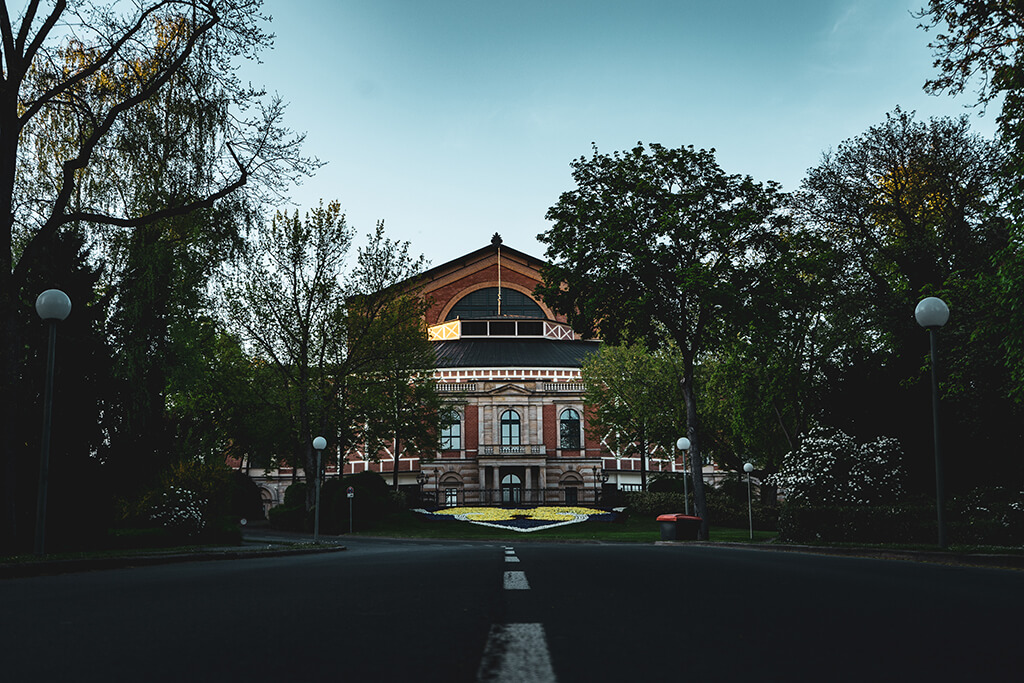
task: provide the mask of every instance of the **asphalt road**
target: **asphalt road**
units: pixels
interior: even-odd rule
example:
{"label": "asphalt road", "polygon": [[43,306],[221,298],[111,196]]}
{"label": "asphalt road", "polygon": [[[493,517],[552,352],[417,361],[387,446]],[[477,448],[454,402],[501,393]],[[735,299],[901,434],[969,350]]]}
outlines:
{"label": "asphalt road", "polygon": [[1024,670],[1024,572],[760,551],[680,546],[399,541],[345,538],[349,550],[332,554],[176,564],[0,581],[0,678],[4,681],[517,681],[766,681],[1017,681]]}

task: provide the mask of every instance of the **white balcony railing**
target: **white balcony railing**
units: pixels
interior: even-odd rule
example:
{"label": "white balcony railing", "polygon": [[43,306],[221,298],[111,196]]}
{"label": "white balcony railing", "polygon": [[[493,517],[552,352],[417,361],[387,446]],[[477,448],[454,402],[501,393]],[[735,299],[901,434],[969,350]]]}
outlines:
{"label": "white balcony railing", "polygon": [[546,447],[542,444],[527,444],[523,445],[483,445],[479,446],[479,455],[492,456],[497,455],[501,456],[532,455],[546,455]]}

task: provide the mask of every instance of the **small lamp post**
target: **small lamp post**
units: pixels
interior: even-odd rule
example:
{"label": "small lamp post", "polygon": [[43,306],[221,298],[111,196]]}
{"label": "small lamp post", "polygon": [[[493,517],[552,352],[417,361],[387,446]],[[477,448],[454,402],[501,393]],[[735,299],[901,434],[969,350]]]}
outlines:
{"label": "small lamp post", "polygon": [[603,485],[609,480],[609,475],[599,467],[594,467],[595,489],[595,504],[599,502]]}
{"label": "small lamp post", "polygon": [[944,517],[944,486],[943,467],[940,442],[939,413],[939,399],[937,365],[937,331],[949,321],[949,309],[945,302],[936,297],[928,297],[919,302],[915,310],[915,318],[919,325],[929,331],[933,418],[933,432],[936,478],[936,498],[938,533],[938,543],[941,549],[947,545]]}
{"label": "small lamp post", "polygon": [[747,474],[748,492],[748,507],[749,535],[751,541],[753,539],[752,512],[751,481],[751,474],[755,467],[749,462],[743,465],[743,471]]}
{"label": "small lamp post", "polygon": [[683,454],[683,471],[684,493],[684,500],[685,514],[689,515],[689,499],[687,481],[687,454],[691,445],[690,440],[686,437],[681,437],[676,441],[676,446]]}
{"label": "small lamp post", "polygon": [[327,443],[325,437],[319,436],[314,438],[312,443],[313,447],[316,451],[316,470],[315,477],[316,495],[314,523],[314,543],[318,543],[320,513],[321,503],[321,458],[322,452],[326,447]]}
{"label": "small lamp post", "polygon": [[49,289],[39,295],[35,303],[37,313],[41,319],[49,323],[49,330],[46,375],[44,391],[44,410],[41,446],[39,485],[37,495],[36,530],[34,551],[37,556],[45,555],[45,530],[48,482],[48,467],[52,413],[52,393],[55,358],[56,322],[65,320],[71,311],[71,302],[66,293],[57,289]]}
{"label": "small lamp post", "polygon": [[421,469],[416,476],[416,480],[419,486],[419,495],[420,503],[421,505],[424,498],[424,493],[423,488],[428,479],[429,475]]}

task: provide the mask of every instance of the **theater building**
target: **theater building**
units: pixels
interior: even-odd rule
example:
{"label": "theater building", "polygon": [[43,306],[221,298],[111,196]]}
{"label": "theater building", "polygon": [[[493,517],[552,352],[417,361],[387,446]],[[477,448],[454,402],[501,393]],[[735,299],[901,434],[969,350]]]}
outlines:
{"label": "theater building", "polygon": [[[425,272],[422,293],[428,303],[427,322],[429,338],[436,348],[438,388],[457,409],[459,421],[442,432],[442,450],[429,459],[406,454],[399,458],[400,485],[415,486],[442,505],[503,504],[569,504],[597,502],[602,487],[639,488],[639,457],[617,458],[589,428],[580,371],[584,359],[598,349],[598,341],[582,339],[571,330],[564,316],[557,315],[532,293],[541,280],[541,260],[506,246],[496,234],[491,244]],[[369,468],[391,476],[395,462],[389,453],[377,463],[352,453],[344,467],[347,474]],[[652,472],[681,470],[681,464],[651,458],[648,467]]]}
{"label": "theater building", "polygon": [[[428,304],[426,319],[429,337],[436,350],[438,389],[457,411],[459,420],[442,432],[442,450],[430,457],[401,452],[398,463],[400,487],[419,491],[440,505],[561,504],[595,504],[604,488],[635,490],[640,489],[640,457],[613,453],[589,427],[580,368],[585,358],[597,350],[599,341],[579,338],[565,321],[532,293],[541,280],[543,261],[504,245],[496,234],[489,245],[426,271],[417,281]],[[345,475],[372,469],[391,480],[395,463],[392,452],[380,452],[377,459],[355,450],[342,457]],[[291,470],[257,478],[269,506],[281,501]],[[682,462],[656,457],[665,454],[659,447],[648,460],[648,472],[682,472]],[[328,475],[338,472],[335,466],[328,465]]]}

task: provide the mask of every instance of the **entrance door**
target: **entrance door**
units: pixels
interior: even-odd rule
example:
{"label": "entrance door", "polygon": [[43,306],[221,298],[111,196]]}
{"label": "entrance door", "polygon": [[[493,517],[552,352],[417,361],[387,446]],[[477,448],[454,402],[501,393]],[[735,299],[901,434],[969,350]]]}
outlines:
{"label": "entrance door", "polygon": [[507,474],[501,480],[501,486],[502,502],[508,504],[519,504],[522,499],[522,483],[520,477],[514,474]]}

